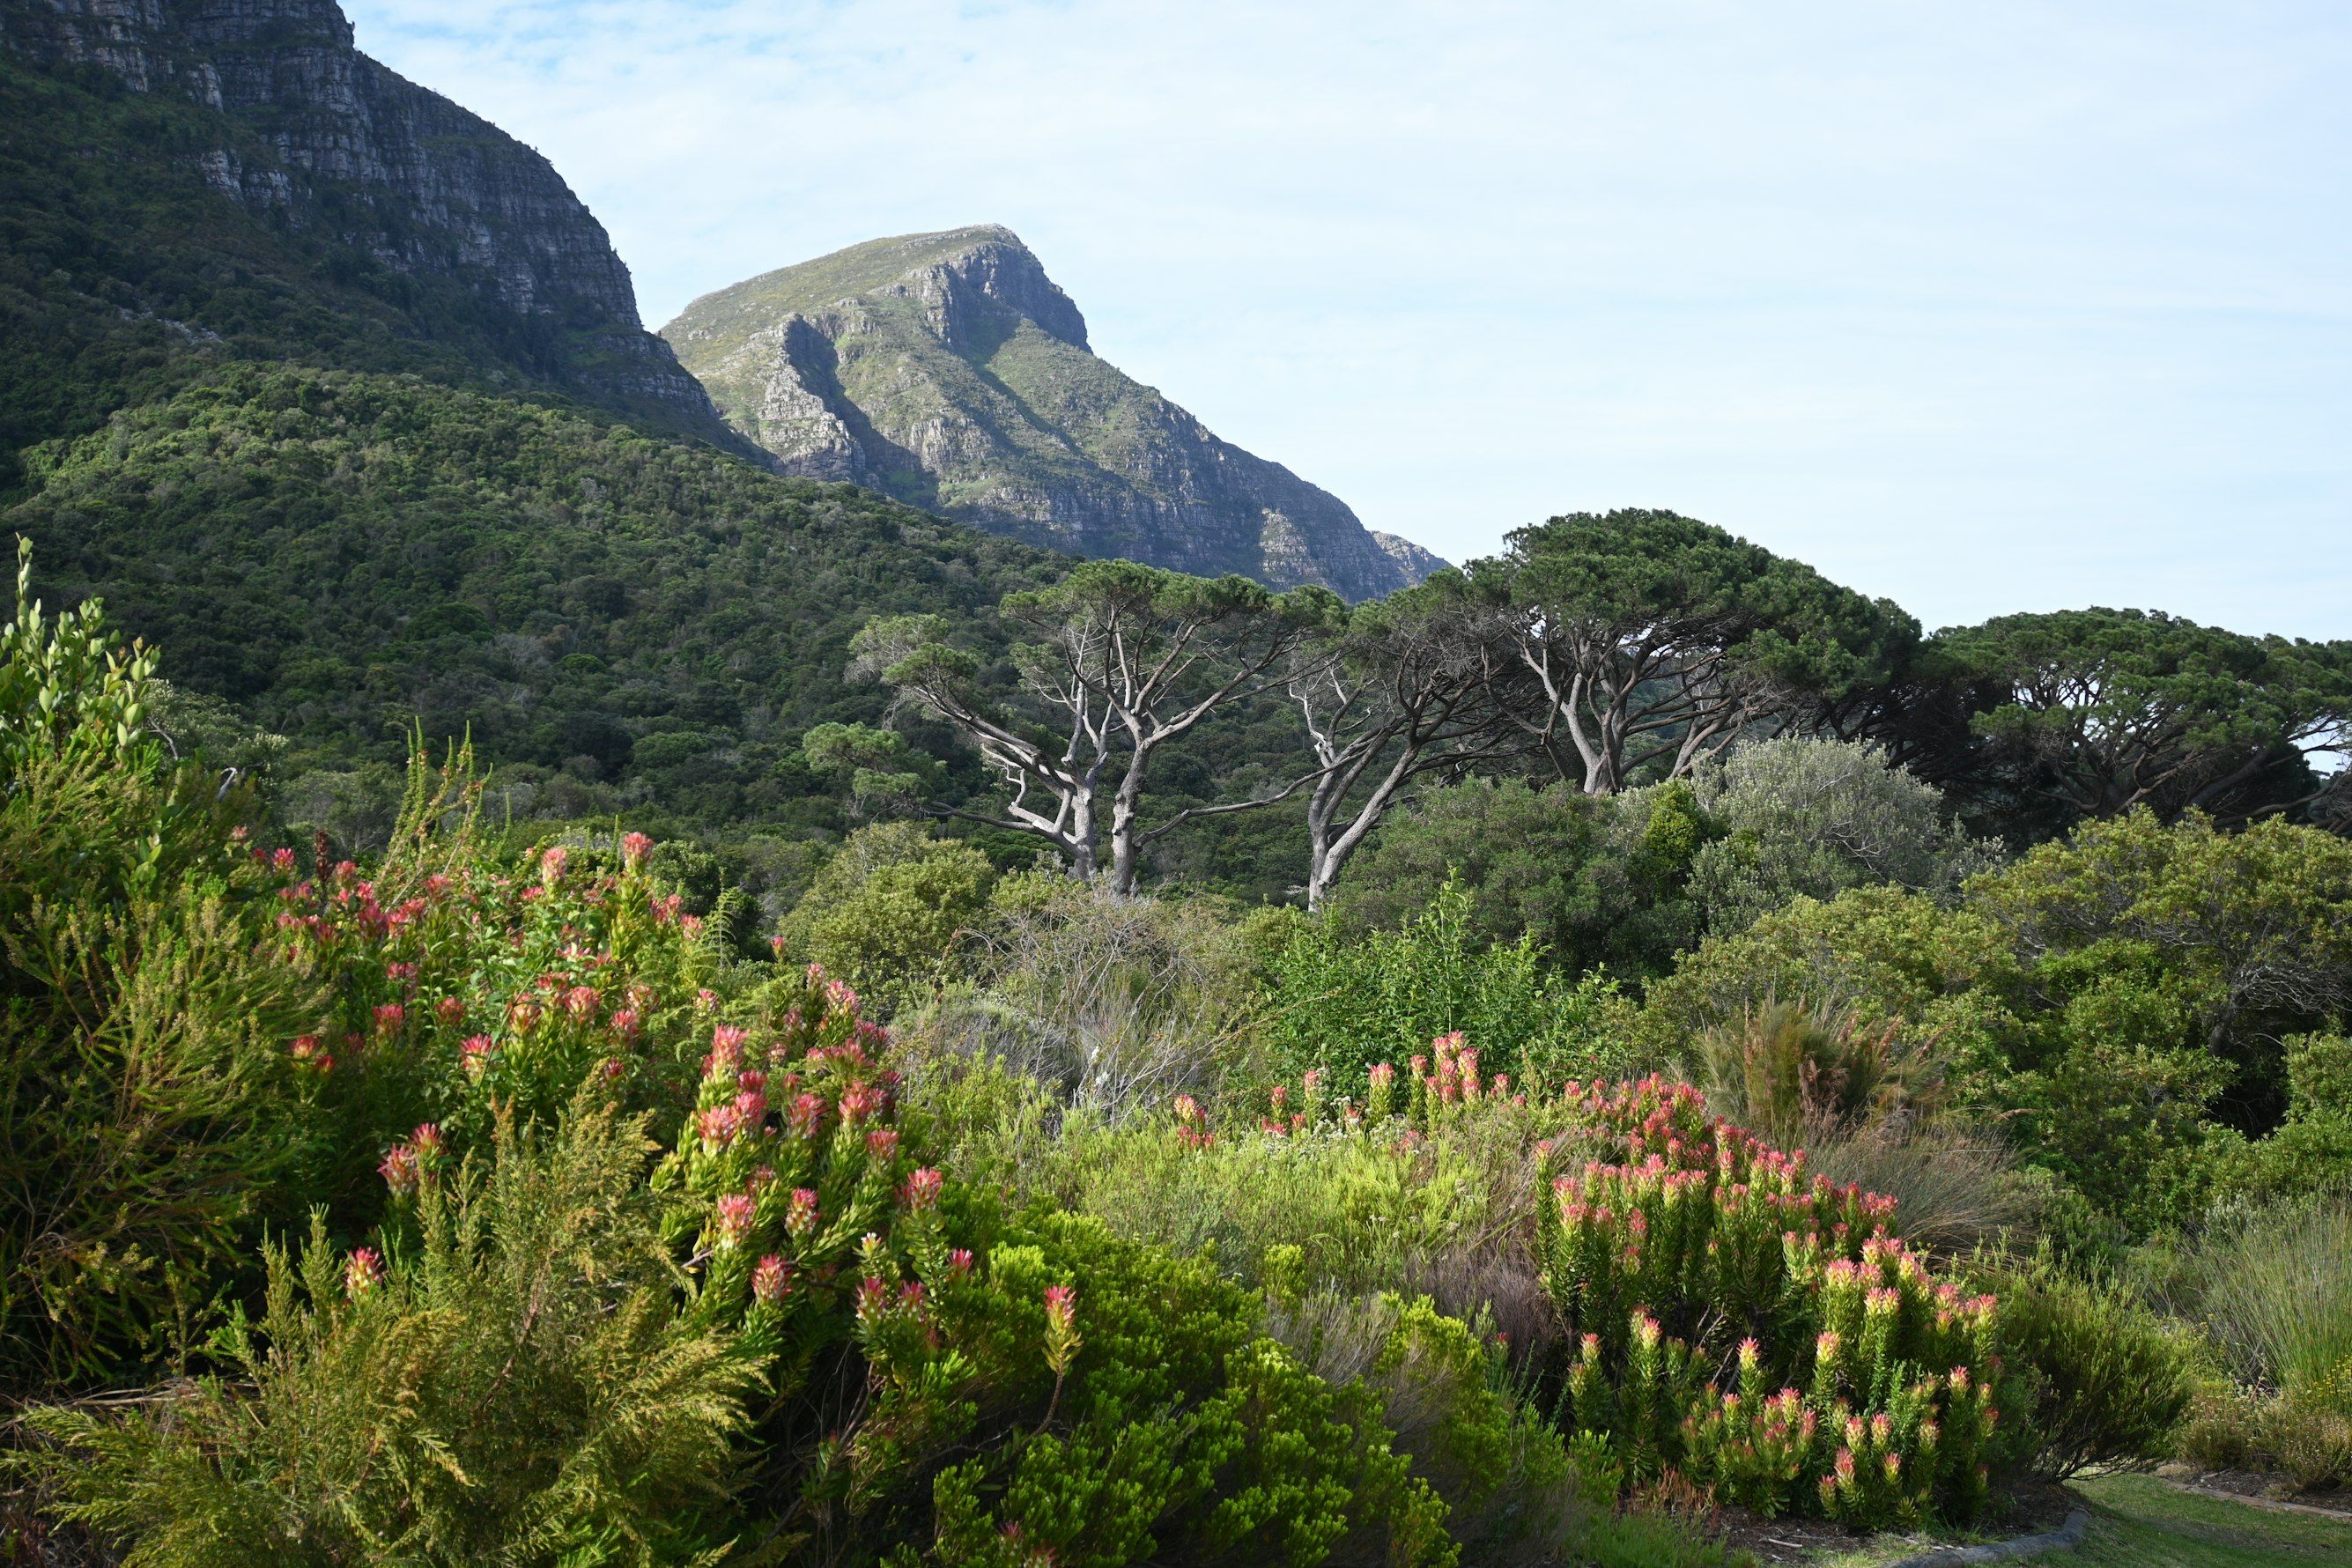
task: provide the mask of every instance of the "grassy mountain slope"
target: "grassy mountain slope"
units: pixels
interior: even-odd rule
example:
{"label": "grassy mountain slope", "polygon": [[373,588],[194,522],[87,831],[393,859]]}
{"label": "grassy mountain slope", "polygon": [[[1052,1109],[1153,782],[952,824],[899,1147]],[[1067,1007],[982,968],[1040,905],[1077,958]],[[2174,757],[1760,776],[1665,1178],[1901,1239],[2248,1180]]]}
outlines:
{"label": "grassy mountain slope", "polygon": [[1011,231],[989,226],[876,241],[756,278],[697,300],[663,331],[730,420],[794,471],[868,482],[903,499],[1041,544],[1096,556],[1122,556],[1206,574],[1238,571],[1277,584],[1323,583],[1353,598],[1373,596],[1418,579],[1438,562],[1414,546],[1368,531],[1342,502],[1283,468],[1219,439],[1182,409],[1092,353],[1079,311]]}

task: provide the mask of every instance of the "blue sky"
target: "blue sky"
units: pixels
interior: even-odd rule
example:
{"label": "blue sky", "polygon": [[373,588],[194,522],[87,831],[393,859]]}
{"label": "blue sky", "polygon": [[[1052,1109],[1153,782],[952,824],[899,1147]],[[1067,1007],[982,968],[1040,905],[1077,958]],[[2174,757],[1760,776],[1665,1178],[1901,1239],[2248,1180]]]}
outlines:
{"label": "blue sky", "polygon": [[901,0],[345,0],[364,48],[545,152],[609,226],[655,326],[699,292],[871,237],[996,220],[1016,228],[1087,312],[1097,352],[1190,408],[1219,433],[1336,491],[1366,520],[1459,560],[1493,550],[1507,529],[1562,510],[1666,505],[1733,529],[1940,625],[2072,605],[2148,605],[2251,631],[2352,637],[2352,6],[2325,3],[1629,3]]}

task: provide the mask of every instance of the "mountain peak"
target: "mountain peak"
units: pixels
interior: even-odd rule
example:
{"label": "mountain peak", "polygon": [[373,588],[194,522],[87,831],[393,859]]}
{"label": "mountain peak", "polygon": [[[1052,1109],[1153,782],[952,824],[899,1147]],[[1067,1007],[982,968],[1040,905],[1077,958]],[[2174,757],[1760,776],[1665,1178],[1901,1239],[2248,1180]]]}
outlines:
{"label": "mountain peak", "polygon": [[945,342],[955,342],[975,311],[1001,306],[1027,320],[1052,337],[1082,350],[1089,346],[1083,315],[1017,235],[1004,226],[992,224],[872,240],[745,280],[692,301],[668,331],[709,337],[740,331],[747,322],[792,313],[813,317],[866,296],[890,295],[919,300]]}
{"label": "mountain peak", "polygon": [[1206,431],[1192,416],[1093,355],[1082,313],[1014,232],[1000,225],[878,238],[761,275],[698,299],[662,331],[733,426],[797,474],[875,486],[908,501],[1035,544],[1091,556],[1122,557],[1206,574],[1235,572],[1282,587],[1315,583],[1360,600],[1413,583],[1444,563],[1403,541],[1371,533],[1338,498]]}

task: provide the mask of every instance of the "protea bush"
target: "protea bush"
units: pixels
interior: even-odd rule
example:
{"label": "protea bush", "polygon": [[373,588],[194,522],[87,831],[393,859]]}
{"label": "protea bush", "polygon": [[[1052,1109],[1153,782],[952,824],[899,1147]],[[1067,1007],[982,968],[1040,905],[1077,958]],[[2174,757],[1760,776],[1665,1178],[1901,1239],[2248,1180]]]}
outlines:
{"label": "protea bush", "polygon": [[[1365,1103],[1328,1103],[1317,1079],[1268,1091],[1261,1136],[1361,1140],[1412,1162],[1454,1144],[1516,1148],[1533,1179],[1526,1246],[1559,1319],[1561,1350],[1549,1368],[1559,1425],[1635,1486],[1669,1473],[1767,1515],[1799,1510],[1864,1526],[1972,1517],[1988,1502],[1993,1470],[2014,1460],[2024,1435],[2002,1427],[2000,1320],[1995,1300],[1935,1279],[1927,1261],[1891,1235],[1895,1201],[1809,1173],[1802,1152],[1783,1152],[1710,1112],[1697,1089],[1655,1078],[1612,1085],[1573,1083],[1533,1099],[1502,1076],[1482,1076],[1475,1048],[1449,1035],[1400,1072],[1388,1063],[1370,1069]],[[1207,1148],[1209,1132],[1197,1108],[1177,1118],[1186,1148]]]}

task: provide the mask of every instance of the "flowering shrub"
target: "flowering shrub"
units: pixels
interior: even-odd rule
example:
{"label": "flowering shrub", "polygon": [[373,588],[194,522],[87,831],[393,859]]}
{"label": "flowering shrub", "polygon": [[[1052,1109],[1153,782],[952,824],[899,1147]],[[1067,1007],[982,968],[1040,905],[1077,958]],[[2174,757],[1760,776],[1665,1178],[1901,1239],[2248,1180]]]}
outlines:
{"label": "flowering shrub", "polygon": [[[1649,1483],[1669,1471],[1767,1515],[1796,1508],[1864,1526],[1975,1514],[1987,1501],[1991,1468],[2017,1458],[2000,1416],[2000,1337],[1994,1299],[1933,1279],[1925,1262],[1887,1234],[1894,1201],[1808,1174],[1802,1152],[1784,1153],[1709,1112],[1696,1089],[1654,1079],[1612,1086],[1574,1084],[1533,1100],[1502,1075],[1484,1076],[1475,1048],[1448,1035],[1399,1074],[1387,1063],[1370,1069],[1365,1103],[1329,1103],[1316,1075],[1270,1091],[1261,1135],[1293,1140],[1314,1132],[1383,1144],[1408,1160],[1470,1131],[1517,1141],[1539,1186],[1528,1240],[1569,1340],[1556,1407],[1563,1429],[1604,1450],[1625,1483]],[[1179,1106],[1176,1133],[1186,1149],[1207,1148],[1213,1137],[1197,1106]]]}

